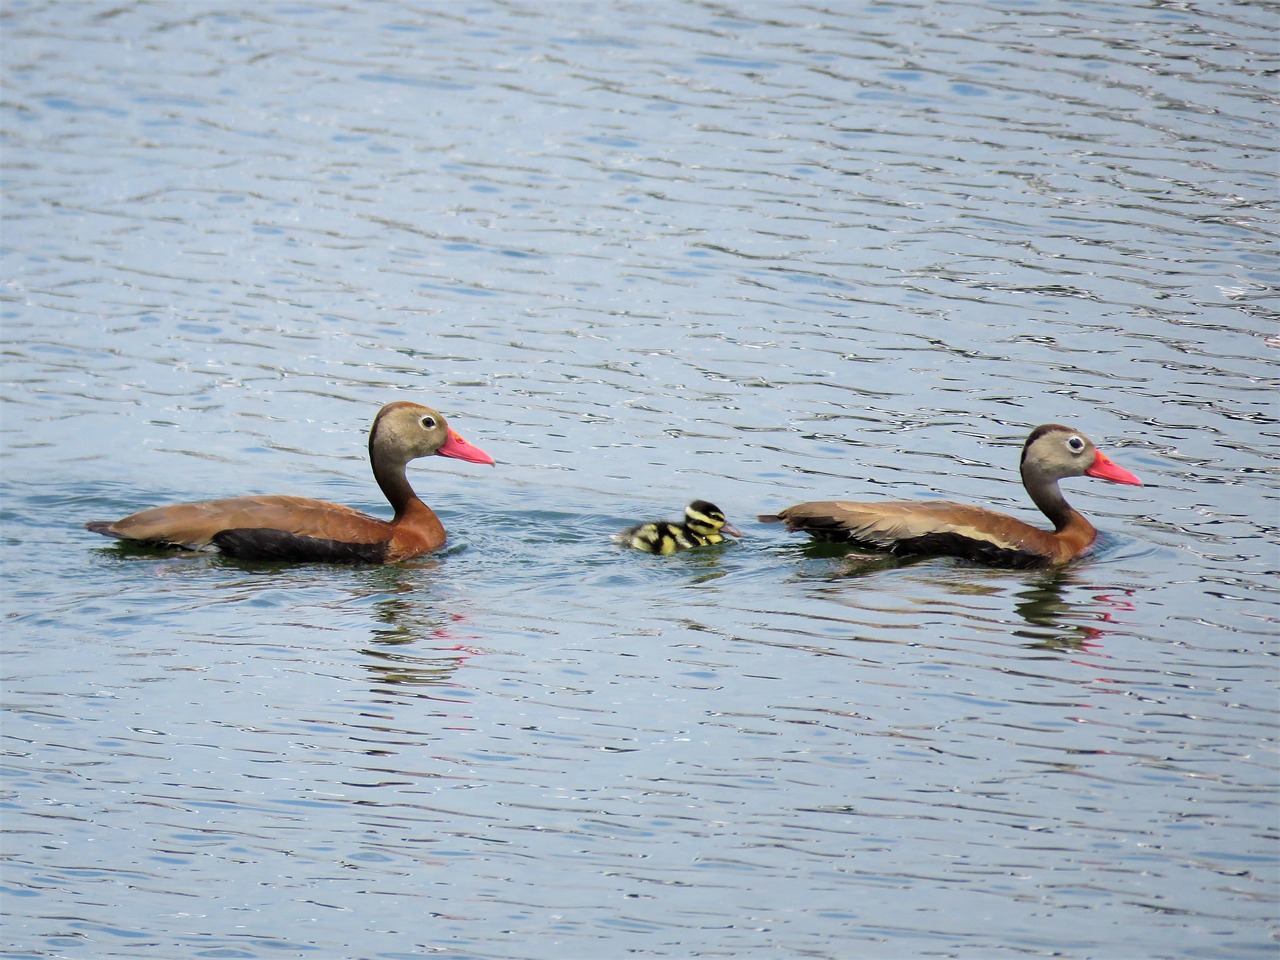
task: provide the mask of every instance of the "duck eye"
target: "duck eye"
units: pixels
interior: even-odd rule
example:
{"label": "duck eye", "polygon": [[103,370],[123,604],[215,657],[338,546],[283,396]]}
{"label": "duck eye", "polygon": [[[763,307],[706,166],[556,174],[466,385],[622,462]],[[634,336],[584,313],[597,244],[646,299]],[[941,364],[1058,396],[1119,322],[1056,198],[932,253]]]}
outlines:
{"label": "duck eye", "polygon": [[436,421],[433,417],[427,416],[420,421],[423,427],[428,430],[434,429],[437,425]]}
{"label": "duck eye", "polygon": [[1075,453],[1079,453],[1085,449],[1085,441],[1080,436],[1071,436],[1066,442],[1069,449]]}

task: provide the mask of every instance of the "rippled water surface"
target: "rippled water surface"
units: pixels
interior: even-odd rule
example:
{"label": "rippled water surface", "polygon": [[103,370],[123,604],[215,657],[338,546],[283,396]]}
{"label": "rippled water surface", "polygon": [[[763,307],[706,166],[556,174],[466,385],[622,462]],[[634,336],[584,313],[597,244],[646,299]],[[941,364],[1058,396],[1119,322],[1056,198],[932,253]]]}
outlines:
{"label": "rippled water surface", "polygon": [[[1272,957],[1277,949],[1277,457],[1275,14],[1265,3],[856,2],[827,5],[667,3],[10,3],[4,4],[3,784],[4,957],[816,957]],[[295,492],[385,512],[365,462],[364,435],[379,405],[395,398],[431,403],[499,465],[420,461],[411,476],[453,534],[441,555],[391,568],[266,565],[121,550],[80,527],[157,503],[257,492]],[[1031,426],[1074,423],[1146,486],[1069,481],[1067,494],[1104,532],[1095,554],[1061,572],[996,571],[946,560],[866,566],[752,519],[800,499],[951,497],[1034,517],[1017,480],[1017,451]],[[621,552],[608,537],[631,522],[675,515],[695,496],[715,500],[748,535],[728,548],[663,559]]]}

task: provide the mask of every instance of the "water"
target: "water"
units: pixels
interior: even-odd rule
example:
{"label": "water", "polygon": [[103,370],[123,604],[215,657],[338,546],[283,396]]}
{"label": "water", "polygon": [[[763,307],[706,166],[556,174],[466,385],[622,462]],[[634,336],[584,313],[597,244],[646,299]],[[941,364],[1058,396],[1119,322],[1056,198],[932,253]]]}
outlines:
{"label": "water", "polygon": [[[450,5],[12,3],[4,8],[4,741],[4,957],[1272,957],[1277,924],[1277,376],[1274,15],[1264,4],[454,4]],[[253,492],[296,492],[384,512],[364,459],[364,432],[380,404],[400,397],[428,402],[499,462],[496,469],[436,460],[410,472],[453,536],[442,555],[390,569],[276,566],[122,552],[79,526],[157,503]],[[1059,573],[995,571],[945,560],[866,569],[751,518],[805,498],[952,497],[1032,517],[1016,477],[1017,450],[1031,426],[1075,423],[1146,487],[1071,481],[1066,493],[1104,532],[1096,555]],[[622,553],[607,538],[628,523],[677,514],[695,496],[715,500],[749,536],[725,549],[663,559]]]}

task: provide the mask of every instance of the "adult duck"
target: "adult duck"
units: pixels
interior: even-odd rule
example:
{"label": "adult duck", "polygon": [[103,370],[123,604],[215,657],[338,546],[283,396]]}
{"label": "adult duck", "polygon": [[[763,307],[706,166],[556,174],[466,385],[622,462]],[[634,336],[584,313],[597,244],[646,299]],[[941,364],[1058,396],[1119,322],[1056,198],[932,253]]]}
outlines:
{"label": "adult duck", "polygon": [[784,522],[790,530],[807,532],[817,540],[849,543],[871,550],[901,556],[926,555],[959,556],[998,566],[1023,567],[1064,564],[1084,554],[1094,542],[1098,532],[1084,516],[1068,504],[1059,488],[1059,480],[1086,475],[1122,484],[1141,485],[1139,478],[1108,459],[1081,431],[1055,423],[1035,427],[1024,444],[1021,459],[1021,478],[1030,498],[1055,527],[1050,531],[1037,528],[1013,517],[984,508],[945,501],[927,501],[870,503],[838,501],[800,503],[773,514],[758,517],[763,522]]}
{"label": "adult duck", "polygon": [[406,476],[406,464],[415,459],[434,455],[493,465],[493,458],[455,433],[440,412],[415,403],[400,401],[385,405],[375,417],[369,436],[369,455],[375,479],[395,512],[389,522],[345,506],[296,496],[249,496],[149,508],[116,521],[87,522],[86,529],[110,537],[155,546],[195,550],[213,548],[239,559],[313,562],[394,563],[440,549],[448,536],[436,514],[416,495]]}

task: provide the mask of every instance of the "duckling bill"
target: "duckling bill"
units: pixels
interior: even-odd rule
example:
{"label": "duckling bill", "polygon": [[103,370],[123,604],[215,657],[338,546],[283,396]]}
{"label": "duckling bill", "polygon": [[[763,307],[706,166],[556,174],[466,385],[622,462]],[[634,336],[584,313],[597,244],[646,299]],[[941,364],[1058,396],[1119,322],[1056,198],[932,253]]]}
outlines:
{"label": "duckling bill", "polygon": [[634,526],[614,536],[614,541],[627,547],[648,553],[668,555],[684,550],[724,542],[725,536],[740,537],[742,532],[727,522],[725,515],[716,505],[704,500],[695,500],[686,507],[684,522],[653,521]]}

